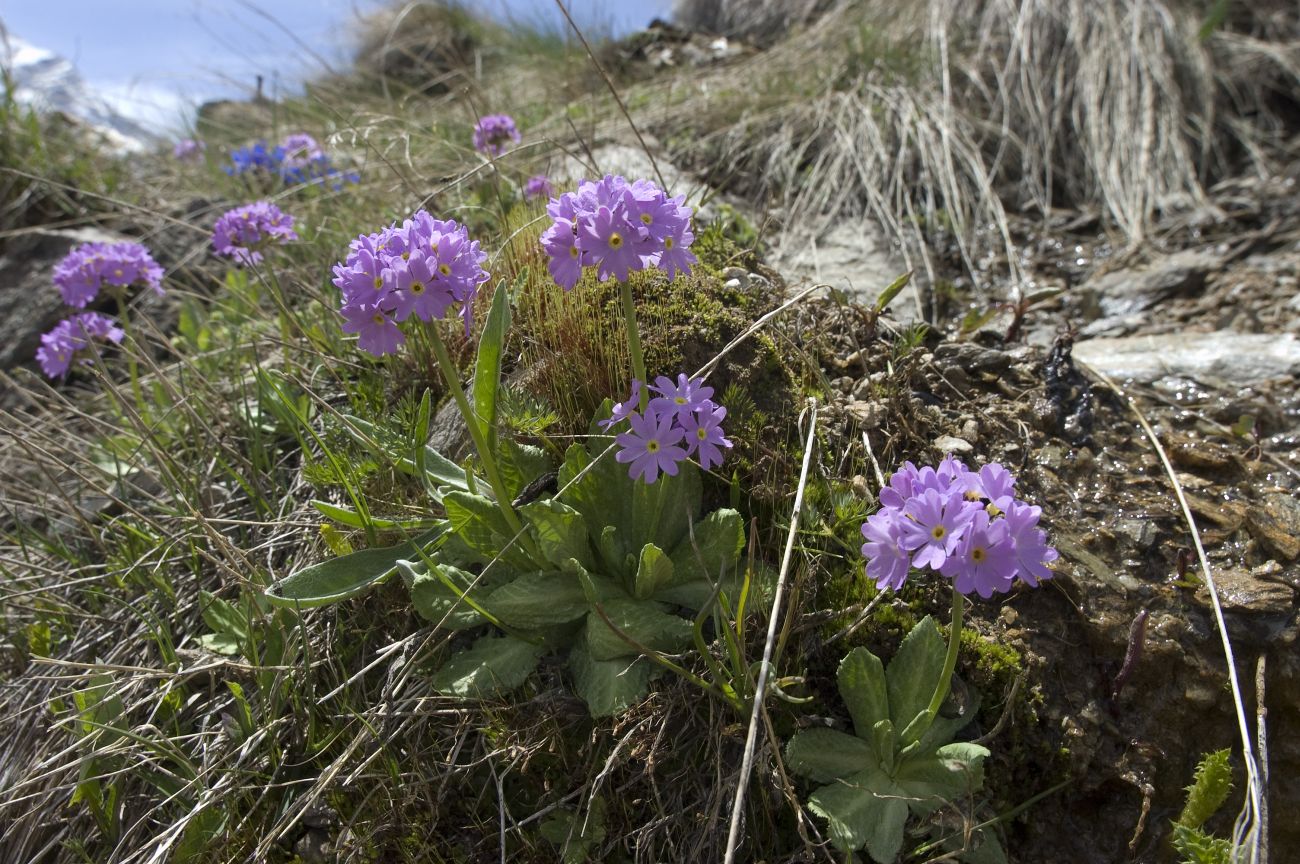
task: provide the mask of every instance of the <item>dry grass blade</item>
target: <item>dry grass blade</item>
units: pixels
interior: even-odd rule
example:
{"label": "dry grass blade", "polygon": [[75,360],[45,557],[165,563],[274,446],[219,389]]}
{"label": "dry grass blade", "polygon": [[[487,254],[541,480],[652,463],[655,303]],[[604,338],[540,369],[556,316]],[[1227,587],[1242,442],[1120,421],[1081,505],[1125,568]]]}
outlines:
{"label": "dry grass blade", "polygon": [[808,425],[801,470],[793,504],[790,524],[770,611],[762,658],[755,684],[752,708],[730,821],[724,864],[733,864],[738,844],[745,797],[756,748],[759,723],[763,708],[786,582],[792,559],[815,440],[817,413],[816,400],[810,399],[805,413]]}

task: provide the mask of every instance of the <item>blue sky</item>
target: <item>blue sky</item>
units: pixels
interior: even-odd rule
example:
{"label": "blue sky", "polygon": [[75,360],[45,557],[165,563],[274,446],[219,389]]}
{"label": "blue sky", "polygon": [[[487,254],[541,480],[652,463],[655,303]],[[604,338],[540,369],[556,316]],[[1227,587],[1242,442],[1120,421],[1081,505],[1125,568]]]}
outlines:
{"label": "blue sky", "polygon": [[[72,60],[90,84],[126,113],[152,124],[176,124],[184,114],[184,106],[208,99],[247,95],[257,74],[264,74],[268,88],[293,88],[305,76],[321,69],[321,62],[344,66],[350,51],[349,26],[357,16],[384,5],[384,0],[0,0],[0,21],[13,34],[40,48],[47,48]],[[627,33],[669,13],[672,0],[567,0],[574,17],[586,27]],[[469,4],[494,14],[563,25],[554,0],[483,0]]]}

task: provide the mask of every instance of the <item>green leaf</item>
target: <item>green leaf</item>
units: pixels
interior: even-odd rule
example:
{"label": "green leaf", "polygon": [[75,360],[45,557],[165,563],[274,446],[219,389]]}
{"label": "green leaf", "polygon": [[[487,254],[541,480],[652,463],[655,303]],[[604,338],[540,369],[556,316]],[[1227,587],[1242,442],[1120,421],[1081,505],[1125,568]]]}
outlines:
{"label": "green leaf", "polygon": [[327,605],[357,596],[388,577],[397,570],[397,561],[401,559],[419,559],[423,550],[446,533],[448,525],[444,524],[409,541],[389,547],[365,549],[299,569],[266,589],[265,596],[274,605],[286,607],[311,607]]}
{"label": "green leaf", "polygon": [[77,726],[81,736],[99,735],[99,745],[105,747],[124,738],[124,731],[116,725],[125,713],[124,702],[118,694],[121,688],[111,676],[101,673],[93,673],[87,676],[88,687],[73,692],[73,699],[78,711],[79,722]]}
{"label": "green leaf", "polygon": [[1045,302],[1064,293],[1062,288],[1053,287],[1038,290],[1031,293],[1024,297],[1023,302],[1026,308]]}
{"label": "green leaf", "polygon": [[533,502],[518,509],[525,522],[532,526],[540,549],[550,563],[560,566],[569,559],[575,559],[587,570],[596,569],[589,538],[587,526],[580,512],[554,499]]}
{"label": "green leaf", "polygon": [[627,555],[618,535],[617,526],[609,525],[602,529],[597,541],[597,545],[601,566],[604,571],[613,574],[623,573],[626,568],[624,563]]}
{"label": "green leaf", "polygon": [[[606,616],[625,635],[644,648],[661,652],[675,652],[686,646],[691,639],[692,623],[686,619],[663,612],[656,603],[648,601],[622,600],[611,600],[600,604]],[[637,655],[638,650],[614,632],[601,616],[593,611],[587,618],[587,647],[592,657],[598,661]]]}
{"label": "green leaf", "polygon": [[908,271],[897,278],[888,286],[879,295],[875,305],[875,309],[877,313],[883,312],[910,281],[913,275],[913,271]]}
{"label": "green leaf", "polygon": [[1230,9],[1230,0],[1214,0],[1203,21],[1198,33],[1198,39],[1203,42],[1208,40],[1223,24],[1227,20]]}
{"label": "green leaf", "polygon": [[531,561],[518,542],[506,546],[514,535],[496,503],[486,497],[464,492],[451,492],[444,497],[443,505],[452,530],[468,547],[481,556],[485,563],[500,555],[501,562],[515,570],[525,572],[537,569],[539,563]]}
{"label": "green leaf", "polygon": [[946,654],[946,645],[933,619],[928,615],[916,624],[903,640],[886,672],[889,712],[895,729],[906,731],[899,743],[903,747],[917,740],[928,730],[912,722],[928,708],[942,673]]}
{"label": "green leaf", "polygon": [[[352,528],[364,530],[366,526],[366,519],[356,512],[324,501],[312,500],[310,504],[329,519]],[[369,517],[369,526],[378,529],[427,529],[442,521],[434,519],[392,520]]]}
{"label": "green leaf", "polygon": [[529,630],[576,620],[588,613],[590,606],[578,578],[573,573],[549,571],[526,574],[499,588],[485,599],[485,608],[507,625]]}
{"label": "green leaf", "polygon": [[906,760],[894,771],[894,779],[907,794],[911,809],[919,815],[925,815],[946,803],[965,798],[983,786],[983,761],[990,753],[985,747],[971,743],[961,742],[948,745],[931,754]]}
{"label": "green leaf", "polygon": [[220,635],[230,637],[238,644],[246,642],[249,636],[248,619],[244,612],[232,604],[205,590],[200,590],[201,613],[205,623]]}
{"label": "green leaf", "polygon": [[646,600],[654,596],[661,588],[672,584],[674,576],[674,564],[664,552],[653,544],[647,544],[642,548],[634,581],[634,596],[639,600]]}
{"label": "green leaf", "polygon": [[472,574],[447,564],[435,563],[432,569],[426,572],[424,562],[398,560],[397,565],[408,585],[414,608],[423,618],[450,631],[462,630],[485,623],[484,617],[463,599],[462,594],[478,600],[483,592],[482,579],[474,590],[469,589],[477,578]]}
{"label": "green leaf", "polygon": [[872,727],[870,741],[872,747],[885,771],[890,772],[894,770],[897,753],[897,738],[893,724],[889,719],[879,721]]}
{"label": "green leaf", "polygon": [[1232,775],[1230,763],[1230,750],[1224,749],[1206,754],[1196,768],[1193,784],[1187,788],[1187,802],[1175,823],[1190,828],[1200,828],[1225,802],[1232,788]]}
{"label": "green leaf", "polygon": [[497,407],[504,346],[511,319],[509,293],[503,279],[497,286],[493,296],[492,303],[483,331],[480,337],[473,378],[472,405],[475,416],[466,420],[478,424],[490,451],[495,455],[497,451]]}
{"label": "green leaf", "polygon": [[[592,535],[599,537],[607,526],[616,526],[620,550],[608,550],[606,566],[618,568],[608,574],[623,579],[632,579],[637,562],[636,554],[649,542],[664,550],[675,550],[687,532],[687,521],[700,513],[702,489],[698,468],[691,463],[683,463],[676,477],[662,476],[654,485],[630,478],[625,466],[615,461],[612,454],[600,460],[573,485],[568,485],[593,463],[591,453],[600,454],[613,441],[610,437],[601,435],[589,439],[590,454],[581,444],[570,446],[557,480],[561,489],[570,486],[564,501],[581,512]],[[633,555],[630,569],[625,563],[629,554]]]}
{"label": "green leaf", "polygon": [[[996,834],[992,828],[976,830],[971,838],[971,848],[961,853],[960,860],[965,864],[1008,864],[1007,856]],[[1224,864],[1229,860],[1225,856],[1223,860]]]}
{"label": "green leaf", "polygon": [[878,722],[890,718],[886,678],[883,665],[879,658],[864,647],[856,647],[846,655],[839,666],[837,676],[839,693],[849,711],[857,735],[865,740],[872,740],[873,729]]}
{"label": "green leaf", "polygon": [[737,511],[729,509],[718,509],[693,525],[694,544],[689,534],[673,549],[671,557],[677,574],[678,582],[702,579],[712,584],[729,575],[738,560],[744,547],[745,537],[742,517]]}
{"label": "green leaf", "polygon": [[477,640],[472,648],[454,656],[432,677],[433,686],[441,693],[464,697],[493,698],[521,686],[534,670],[543,651],[542,647],[511,636],[484,636]]}
{"label": "green leaf", "polygon": [[969,691],[969,703],[965,705],[962,713],[955,717],[945,717],[941,711],[918,741],[908,746],[907,750],[914,750],[919,753],[930,753],[947,744],[951,743],[954,736],[971,723],[978,713],[980,704],[978,692]]}
{"label": "green leaf", "polygon": [[[351,415],[343,415],[342,428],[358,443],[367,450],[381,453],[396,469],[413,476],[420,476],[416,460],[407,455],[410,451],[389,446],[396,436],[384,432],[375,424]],[[422,452],[423,467],[426,477],[434,487],[447,491],[467,491],[469,487],[464,469],[442,455],[434,448],[425,443]],[[480,485],[486,482],[475,478]]]}
{"label": "green leaf", "polygon": [[219,805],[213,804],[202,809],[188,821],[170,859],[173,864],[185,864],[202,861],[211,853],[214,842],[218,840],[227,820],[227,815]]}
{"label": "green leaf", "polygon": [[499,444],[498,460],[500,475],[508,493],[512,496],[519,496],[529,484],[554,468],[554,462],[546,451],[533,445],[521,444],[507,438]]}
{"label": "green leaf", "polygon": [[197,640],[199,647],[213,653],[225,656],[234,656],[240,654],[242,649],[241,641],[228,633],[210,633],[200,635]]}
{"label": "green leaf", "polygon": [[604,841],[606,834],[606,805],[602,796],[595,796],[590,801],[588,811],[582,819],[578,819],[573,812],[567,809],[560,809],[542,823],[539,830],[542,836],[561,850],[564,864],[585,864],[594,848]]}
{"label": "green leaf", "polygon": [[812,727],[797,732],[789,742],[786,749],[786,762],[793,771],[816,782],[826,783],[865,771],[876,766],[878,761],[871,746],[860,738],[826,727]]}
{"label": "green leaf", "polygon": [[832,842],[843,851],[857,850],[865,845],[872,859],[880,864],[894,864],[901,850],[908,809],[906,802],[900,798],[901,791],[880,771],[865,771],[818,789],[809,798],[809,809],[827,819]]}
{"label": "green leaf", "polygon": [[645,695],[654,667],[648,659],[641,657],[612,660],[594,660],[583,645],[579,642],[570,652],[570,668],[573,674],[575,690],[586,703],[593,717],[611,716],[629,708]]}

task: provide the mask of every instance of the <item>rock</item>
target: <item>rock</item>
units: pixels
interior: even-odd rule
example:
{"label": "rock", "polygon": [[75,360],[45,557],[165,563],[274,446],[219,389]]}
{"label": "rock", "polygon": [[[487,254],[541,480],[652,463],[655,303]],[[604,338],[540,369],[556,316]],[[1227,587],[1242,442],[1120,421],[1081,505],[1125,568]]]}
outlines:
{"label": "rock", "polygon": [[[882,232],[870,221],[863,219],[844,219],[823,233],[791,225],[777,237],[771,256],[772,266],[786,276],[788,282],[794,284],[802,280],[828,284],[848,294],[851,300],[873,306],[880,293],[908,268],[895,257]],[[922,319],[914,279],[889,305],[888,310],[896,320],[909,322]]]}
{"label": "rock", "polygon": [[965,440],[953,436],[943,435],[935,439],[931,446],[937,451],[945,454],[952,453],[968,453],[973,450],[973,446]]}
{"label": "rock", "polygon": [[1101,317],[1082,329],[1083,337],[1116,332],[1126,332],[1129,327],[1141,324],[1147,312],[1160,303],[1176,296],[1193,296],[1204,289],[1207,276],[1220,262],[1219,257],[1211,253],[1196,251],[1184,251],[1157,260],[1140,270],[1119,270],[1110,272],[1088,281],[1077,289],[1077,293],[1085,296],[1084,305],[1094,307]]}
{"label": "rock", "polygon": [[[1291,587],[1280,582],[1262,579],[1247,571],[1236,568],[1226,568],[1213,572],[1213,578],[1222,605],[1225,611],[1255,615],[1285,616],[1291,611],[1295,593]],[[1197,599],[1209,604],[1208,589],[1203,586],[1197,590]]]}
{"label": "rock", "polygon": [[969,342],[945,342],[936,347],[934,353],[934,362],[942,369],[959,368],[971,373],[1000,373],[1008,370],[1013,358],[1005,352],[988,348]]}
{"label": "rock", "polygon": [[1120,381],[1130,379],[1150,383],[1168,376],[1192,378],[1200,381],[1238,387],[1300,373],[1300,343],[1293,334],[1253,334],[1220,331],[1203,334],[1171,334],[1089,339],[1075,343],[1073,357]]}
{"label": "rock", "polygon": [[887,413],[886,407],[881,403],[869,401],[853,401],[848,404],[847,411],[859,424],[863,429],[870,430],[878,428],[882,423]]}
{"label": "rock", "polygon": [[0,369],[6,370],[21,364],[34,364],[34,355],[40,344],[40,336],[73,311],[64,305],[59,292],[52,283],[52,269],[74,246],[87,242],[121,242],[127,238],[92,228],[69,230],[35,230],[12,238],[0,260]]}
{"label": "rock", "polygon": [[438,410],[431,422],[428,444],[445,457],[459,463],[468,452],[471,442],[468,428],[454,400],[448,398]]}
{"label": "rock", "polygon": [[1247,509],[1245,516],[1246,527],[1268,552],[1287,561],[1295,561],[1300,555],[1300,503],[1286,493],[1267,493],[1258,506]]}
{"label": "rock", "polygon": [[1234,452],[1220,443],[1180,436],[1170,442],[1167,447],[1168,455],[1173,463],[1181,467],[1206,470],[1216,472],[1225,470],[1233,466]]}

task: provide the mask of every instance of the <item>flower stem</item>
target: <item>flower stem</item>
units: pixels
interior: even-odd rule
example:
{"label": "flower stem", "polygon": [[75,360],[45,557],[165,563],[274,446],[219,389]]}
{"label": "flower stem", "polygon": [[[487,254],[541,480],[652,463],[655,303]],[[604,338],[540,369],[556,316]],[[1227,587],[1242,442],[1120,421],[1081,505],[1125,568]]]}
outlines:
{"label": "flower stem", "polygon": [[948,647],[943,669],[934,694],[927,709],[928,720],[925,727],[932,723],[949,692],[959,650],[964,602],[963,595],[954,588]]}
{"label": "flower stem", "polygon": [[623,314],[625,319],[628,344],[634,378],[642,383],[640,398],[639,410],[644,412],[647,406],[649,396],[646,386],[648,382],[637,324],[634,303],[629,282],[621,281],[620,288]]}
{"label": "flower stem", "polygon": [[463,417],[497,501],[498,506],[509,527],[519,538],[531,557],[538,561],[542,560],[532,538],[524,528],[511,504],[511,499],[501,478],[494,455],[491,451],[459,381],[459,372],[449,355],[436,326],[427,328],[443,377]]}

